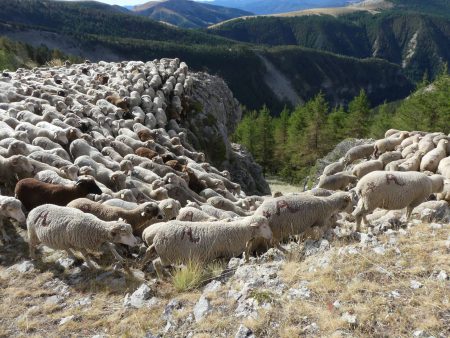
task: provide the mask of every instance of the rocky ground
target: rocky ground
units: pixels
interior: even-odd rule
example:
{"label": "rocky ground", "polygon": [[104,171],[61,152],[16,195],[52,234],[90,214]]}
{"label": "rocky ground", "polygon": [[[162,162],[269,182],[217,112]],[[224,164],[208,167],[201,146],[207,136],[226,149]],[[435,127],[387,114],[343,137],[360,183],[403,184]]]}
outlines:
{"label": "rocky ground", "polygon": [[417,210],[411,222],[393,222],[396,212],[377,212],[371,219],[376,226],[371,234],[362,233],[350,236],[352,223],[345,221],[320,241],[307,241],[300,245],[294,242],[286,243],[287,255],[273,249],[245,264],[242,259],[236,258],[228,262],[217,262],[208,267],[215,272],[196,289],[178,292],[172,279],[157,280],[151,271],[140,271],[138,263],[133,264],[129,273],[109,268],[93,272],[68,258],[65,253],[42,248],[43,261],[32,262],[21,252],[27,252],[24,231],[18,228],[8,233],[15,238],[12,244],[0,247],[0,297],[2,304],[0,316],[0,336],[60,336],[107,337],[119,335],[129,337],[292,337],[296,336],[365,337],[385,336],[408,337],[448,337],[450,333],[450,225],[450,210],[446,202],[428,202]]}

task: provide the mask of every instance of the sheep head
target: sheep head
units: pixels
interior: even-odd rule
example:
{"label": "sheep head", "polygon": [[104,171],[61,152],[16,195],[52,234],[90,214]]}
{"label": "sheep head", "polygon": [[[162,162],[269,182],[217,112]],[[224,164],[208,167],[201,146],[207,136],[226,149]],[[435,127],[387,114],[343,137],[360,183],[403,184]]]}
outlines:
{"label": "sheep head", "polygon": [[131,225],[120,221],[114,222],[109,230],[109,240],[114,243],[119,243],[127,245],[132,247],[136,246],[139,242],[137,238],[133,236],[133,231]]}
{"label": "sheep head", "polygon": [[251,219],[250,227],[254,229],[254,238],[259,237],[261,237],[267,240],[271,240],[273,235],[267,218],[263,216],[256,216]]}
{"label": "sheep head", "polygon": [[2,210],[3,214],[18,221],[20,224],[24,224],[26,220],[26,217],[22,210],[22,203],[18,200],[12,197],[3,200],[0,204],[0,209]]}
{"label": "sheep head", "polygon": [[76,186],[78,190],[82,191],[85,195],[90,194],[95,194],[99,195],[102,194],[102,190],[99,188],[94,179],[89,178],[85,179],[80,179],[76,182]]}
{"label": "sheep head", "polygon": [[141,215],[143,217],[150,218],[154,218],[154,217],[159,220],[162,220],[164,217],[164,213],[162,212],[161,211],[157,204],[153,202],[149,202],[145,204],[144,204],[142,208],[143,208]]}

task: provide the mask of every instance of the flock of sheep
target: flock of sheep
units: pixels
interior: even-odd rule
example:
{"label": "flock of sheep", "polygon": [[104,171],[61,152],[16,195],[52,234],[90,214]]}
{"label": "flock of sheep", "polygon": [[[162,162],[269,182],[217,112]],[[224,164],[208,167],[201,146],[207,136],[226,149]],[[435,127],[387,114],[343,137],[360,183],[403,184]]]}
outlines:
{"label": "flock of sheep", "polygon": [[[149,62],[89,63],[51,68],[20,69],[13,73],[4,71],[0,78],[0,179],[2,195],[0,199],[0,226],[4,243],[11,240],[4,230],[10,220],[27,227],[30,256],[36,258],[36,247],[40,244],[66,251],[72,257],[79,250],[89,267],[95,267],[87,252],[106,245],[117,261],[123,262],[124,245],[131,247],[139,245],[142,238],[147,248],[140,258],[142,265],[152,261],[158,275],[162,275],[164,266],[196,260],[207,261],[222,257],[232,257],[244,253],[247,259],[252,252],[275,246],[281,248],[280,243],[291,236],[318,238],[335,225],[340,213],[354,213],[358,227],[365,215],[378,207],[389,209],[408,208],[408,217],[414,207],[424,201],[433,193],[442,193],[445,178],[450,179],[449,137],[439,133],[389,131],[384,139],[371,144],[353,148],[339,161],[326,168],[317,188],[304,193],[270,196],[246,196],[238,184],[232,182],[229,171],[220,171],[205,162],[205,155],[194,150],[188,142],[186,131],[179,124],[189,113],[189,96],[193,90],[194,82],[186,64],[177,59],[162,59]],[[354,166],[352,172],[344,172],[356,161],[371,156],[377,158]],[[449,200],[448,184],[442,198]],[[334,191],[350,189],[359,180],[353,191]]]}

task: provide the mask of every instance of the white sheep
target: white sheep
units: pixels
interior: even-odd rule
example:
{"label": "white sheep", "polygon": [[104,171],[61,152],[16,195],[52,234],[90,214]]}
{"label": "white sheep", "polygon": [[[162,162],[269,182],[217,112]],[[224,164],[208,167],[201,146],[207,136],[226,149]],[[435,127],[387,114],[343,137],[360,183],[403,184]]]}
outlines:
{"label": "white sheep", "polygon": [[16,220],[20,224],[24,224],[26,220],[25,214],[23,212],[22,207],[22,203],[17,199],[13,197],[5,196],[0,196],[0,227],[3,243],[10,242],[10,238],[7,234],[4,227],[6,219],[11,219]]}
{"label": "white sheep", "polygon": [[208,214],[197,208],[193,207],[183,207],[176,218],[176,220],[183,221],[195,222],[206,221],[211,221],[218,220],[214,217]]}
{"label": "white sheep", "polygon": [[437,173],[442,174],[445,178],[450,179],[450,156],[443,159],[439,162],[439,167],[438,165]]}
{"label": "white sheep", "polygon": [[410,135],[409,134],[408,132],[402,132],[397,135],[398,134],[396,134],[380,140],[377,140],[374,144],[374,150],[373,154],[376,158],[377,157],[381,154],[386,152],[395,150],[396,146],[400,145],[403,140]]}
{"label": "white sheep", "polygon": [[374,144],[362,144],[364,145],[355,146],[348,150],[344,157],[344,163],[348,165],[359,159],[368,158],[373,154],[374,150]]}
{"label": "white sheep", "polygon": [[37,245],[41,243],[51,248],[61,250],[66,250],[70,256],[74,256],[72,249],[79,250],[90,268],[95,268],[87,253],[87,250],[97,250],[102,244],[107,243],[115,258],[120,261],[124,260],[116,251],[112,243],[119,243],[134,247],[139,241],[133,236],[131,225],[127,224],[122,221],[105,222],[90,214],[86,214],[79,210],[67,207],[62,207],[54,205],[45,204],[32,210],[29,214],[27,220],[28,236],[30,255],[31,259],[36,259],[36,255],[35,250]]}
{"label": "white sheep", "polygon": [[427,171],[436,172],[438,167],[441,160],[445,158],[447,154],[446,149],[447,151],[447,144],[450,142],[446,139],[441,139],[436,147],[426,154],[423,157],[420,164],[420,171]]}
{"label": "white sheep", "polygon": [[323,171],[323,175],[327,176],[335,174],[344,170],[345,166],[345,158],[341,158],[336,162],[334,162],[326,166]]}
{"label": "white sheep", "polygon": [[358,183],[355,190],[359,198],[358,204],[353,214],[356,218],[356,230],[360,231],[361,220],[368,224],[366,215],[370,213],[377,208],[392,210],[407,208],[406,219],[409,219],[413,209],[418,205],[425,201],[432,193],[438,193],[442,191],[444,184],[444,178],[440,175],[434,175],[429,177],[422,173],[416,172],[375,171],[363,177]]}
{"label": "white sheep", "polygon": [[326,229],[332,225],[330,221],[337,213],[344,212],[350,212],[353,206],[351,194],[344,192],[339,192],[327,197],[317,197],[307,193],[266,199],[259,208],[255,211],[254,215],[260,215],[265,216],[268,220],[273,233],[273,241],[275,245],[279,246],[279,242],[291,236],[301,234],[305,232],[311,232],[313,228],[322,233],[326,231]]}
{"label": "white sheep", "polygon": [[405,161],[398,165],[398,170],[401,171],[419,171],[420,167],[421,159],[423,158],[424,154],[425,153],[419,152],[413,156],[409,158]]}
{"label": "white sheep", "polygon": [[360,178],[373,171],[382,170],[383,170],[384,166],[384,162],[379,159],[377,160],[371,160],[357,164],[353,169],[352,174],[357,177]]}
{"label": "white sheep", "polygon": [[328,176],[323,176],[325,175],[320,176],[319,182],[317,187],[330,190],[344,190],[357,181],[357,177],[349,173],[345,172],[341,172]]}
{"label": "white sheep", "polygon": [[444,200],[450,203],[450,179],[446,179],[444,182],[444,187],[442,191],[443,192],[438,193],[436,197],[437,197],[437,200]]}
{"label": "white sheep", "polygon": [[245,250],[245,257],[248,261],[250,246],[252,241],[259,238],[263,238],[270,241],[273,235],[266,218],[261,216],[251,216],[231,222],[195,222],[173,221],[157,224],[147,228],[143,234],[143,239],[148,246],[143,262],[144,264],[153,258],[155,254],[158,258],[152,261],[159,276],[162,276],[162,266],[167,266],[171,264],[187,263],[190,261],[208,262],[220,257],[233,257],[242,254]]}
{"label": "white sheep", "polygon": [[389,163],[385,166],[385,170],[388,171],[398,171],[399,169],[399,165],[405,162],[408,159],[398,159],[400,160],[393,161]]}

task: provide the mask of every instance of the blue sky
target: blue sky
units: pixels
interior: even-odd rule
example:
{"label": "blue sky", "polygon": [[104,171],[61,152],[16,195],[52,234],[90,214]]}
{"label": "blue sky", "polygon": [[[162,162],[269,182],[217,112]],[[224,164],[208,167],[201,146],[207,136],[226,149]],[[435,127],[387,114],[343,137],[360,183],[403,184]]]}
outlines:
{"label": "blue sky", "polygon": [[[119,5],[124,6],[137,5],[145,3],[151,0],[95,0],[98,1],[112,5]],[[68,1],[72,1],[70,0],[65,0]],[[194,0],[197,1],[199,0]]]}

